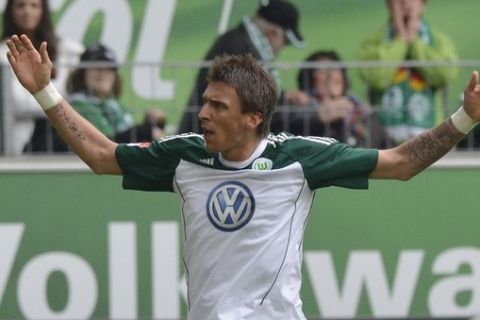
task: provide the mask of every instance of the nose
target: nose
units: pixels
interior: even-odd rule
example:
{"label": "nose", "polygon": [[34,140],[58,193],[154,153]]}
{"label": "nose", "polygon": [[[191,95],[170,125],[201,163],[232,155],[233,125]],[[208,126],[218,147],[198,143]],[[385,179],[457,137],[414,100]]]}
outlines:
{"label": "nose", "polygon": [[206,103],[204,103],[201,108],[198,114],[198,118],[200,121],[204,121],[204,120],[208,119],[208,104]]}

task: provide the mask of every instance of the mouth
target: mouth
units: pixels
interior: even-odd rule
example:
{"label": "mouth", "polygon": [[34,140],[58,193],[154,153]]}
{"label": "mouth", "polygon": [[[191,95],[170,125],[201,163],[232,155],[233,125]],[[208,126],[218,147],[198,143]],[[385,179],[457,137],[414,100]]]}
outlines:
{"label": "mouth", "polygon": [[214,131],[206,127],[202,126],[202,130],[205,137],[213,135]]}

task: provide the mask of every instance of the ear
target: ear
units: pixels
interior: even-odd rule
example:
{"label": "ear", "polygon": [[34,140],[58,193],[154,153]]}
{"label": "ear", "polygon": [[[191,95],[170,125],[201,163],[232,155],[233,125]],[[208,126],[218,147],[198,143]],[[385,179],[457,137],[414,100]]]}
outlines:
{"label": "ear", "polygon": [[253,112],[248,114],[248,117],[246,125],[247,129],[252,130],[256,130],[259,125],[263,122],[263,116],[258,112]]}

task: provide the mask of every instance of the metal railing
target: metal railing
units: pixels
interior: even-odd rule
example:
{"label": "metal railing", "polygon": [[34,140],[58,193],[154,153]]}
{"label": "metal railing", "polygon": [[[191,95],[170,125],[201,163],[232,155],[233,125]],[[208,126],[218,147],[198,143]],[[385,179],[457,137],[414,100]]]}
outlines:
{"label": "metal railing", "polygon": [[[340,63],[302,62],[289,62],[275,63],[266,67],[274,67],[278,70],[283,83],[290,82],[288,87],[292,88],[296,86],[294,79],[301,69],[322,69],[343,68],[348,70],[350,79],[353,84],[351,90],[359,99],[362,103],[371,107],[372,115],[363,121],[367,131],[365,140],[359,145],[369,147],[388,147],[396,144],[388,139],[382,139],[384,134],[378,124],[378,108],[369,104],[365,86],[358,76],[358,70],[365,68],[398,68],[398,63],[388,62],[345,61]],[[181,118],[184,113],[191,117],[194,131],[200,131],[196,121],[199,105],[187,105],[188,96],[193,86],[193,82],[200,67],[208,68],[212,62],[199,62],[186,61],[182,62],[166,62],[161,65],[145,63],[133,65],[127,64],[120,67],[122,74],[129,74],[129,70],[138,67],[152,69],[152,78],[159,75],[153,74],[160,70],[177,86],[176,93],[165,109],[167,116],[170,120],[167,133],[175,133]],[[0,155],[7,156],[15,156],[13,150],[17,143],[12,134],[17,122],[22,119],[33,119],[44,125],[46,151],[37,154],[56,154],[55,147],[59,140],[52,128],[44,121],[45,117],[40,109],[36,112],[19,111],[11,100],[11,89],[8,81],[1,81],[0,108]],[[422,68],[454,67],[459,69],[463,75],[458,77],[451,83],[442,89],[440,95],[441,108],[447,116],[460,105],[460,94],[464,84],[468,80],[464,75],[471,71],[480,67],[480,60],[464,60],[456,63],[442,63],[411,61],[403,62],[401,66],[407,68]],[[292,117],[302,126],[301,134],[308,135],[314,133],[311,119],[317,116],[317,110],[321,103],[317,103],[303,108],[286,103],[281,103],[277,108],[275,117],[277,122],[277,130],[292,131]],[[480,146],[480,129],[477,129],[466,137],[458,150],[477,150]],[[146,100],[137,97],[131,88],[128,96],[124,94],[123,99],[127,99],[127,105],[136,105],[138,100]],[[137,120],[141,118],[145,108],[138,108],[130,110]],[[324,134],[328,136],[336,129],[327,123],[324,127]],[[3,66],[1,70],[2,80],[9,75],[8,66]],[[33,148],[27,145],[23,154],[33,154]],[[347,137],[342,142],[357,144]],[[131,86],[128,81],[124,81],[125,88]],[[159,101],[152,100],[153,105]]]}

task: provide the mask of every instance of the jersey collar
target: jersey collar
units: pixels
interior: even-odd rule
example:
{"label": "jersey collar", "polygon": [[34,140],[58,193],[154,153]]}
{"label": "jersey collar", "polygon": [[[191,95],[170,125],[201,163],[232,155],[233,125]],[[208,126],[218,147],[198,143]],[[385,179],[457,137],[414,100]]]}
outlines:
{"label": "jersey collar", "polygon": [[228,167],[238,169],[244,168],[246,167],[263,153],[266,148],[267,144],[267,139],[263,138],[260,142],[256,149],[248,159],[243,161],[231,161],[227,160],[222,157],[221,152],[219,155],[219,159],[220,163],[226,167]]}

